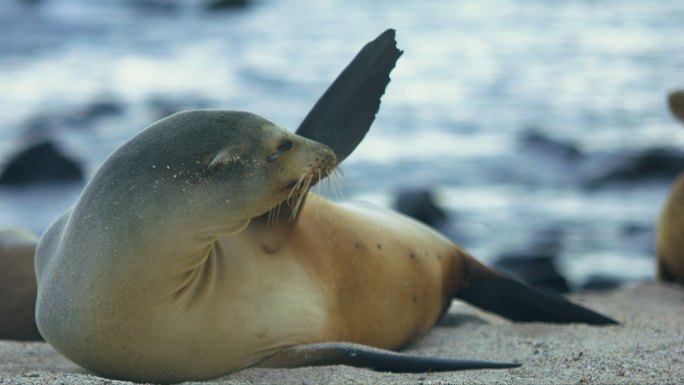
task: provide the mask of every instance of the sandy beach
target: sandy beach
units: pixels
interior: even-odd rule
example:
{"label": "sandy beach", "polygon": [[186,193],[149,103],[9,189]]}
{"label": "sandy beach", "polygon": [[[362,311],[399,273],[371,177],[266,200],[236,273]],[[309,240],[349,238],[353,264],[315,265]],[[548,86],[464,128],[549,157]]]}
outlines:
{"label": "sandy beach", "polygon": [[[618,326],[599,327],[576,324],[562,325],[535,323],[513,323],[463,304],[455,302],[446,316],[431,332],[406,350],[419,354],[504,361],[517,359],[523,366],[515,369],[412,374],[379,373],[364,369],[341,366],[313,367],[290,369],[249,369],[212,381],[221,384],[530,384],[684,384],[684,288],[660,283],[624,288],[613,292],[572,295],[574,300],[613,317],[623,323]],[[89,374],[60,355],[47,344],[0,341],[0,384],[130,384],[126,382],[109,380]]]}

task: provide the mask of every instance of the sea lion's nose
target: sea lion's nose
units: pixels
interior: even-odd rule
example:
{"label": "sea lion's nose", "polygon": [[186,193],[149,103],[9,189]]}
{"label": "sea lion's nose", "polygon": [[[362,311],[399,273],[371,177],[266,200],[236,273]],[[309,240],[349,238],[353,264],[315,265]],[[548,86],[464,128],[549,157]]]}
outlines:
{"label": "sea lion's nose", "polygon": [[328,146],[322,145],[317,156],[317,162],[320,166],[321,172],[321,178],[324,178],[331,174],[335,168],[337,164],[337,159],[335,153]]}

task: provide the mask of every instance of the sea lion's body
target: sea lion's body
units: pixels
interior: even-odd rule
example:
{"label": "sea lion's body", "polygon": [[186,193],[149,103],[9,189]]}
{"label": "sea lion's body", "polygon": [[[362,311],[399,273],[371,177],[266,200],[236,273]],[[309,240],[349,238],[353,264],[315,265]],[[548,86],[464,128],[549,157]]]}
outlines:
{"label": "sea lion's body", "polygon": [[[436,322],[457,288],[461,273],[458,249],[440,235],[418,223],[391,212],[370,207],[336,204],[312,195],[307,201],[295,226],[280,226],[274,231],[265,223],[256,221],[237,234],[225,236],[206,243],[197,256],[155,262],[156,266],[136,262],[134,271],[121,271],[127,277],[109,278],[117,287],[108,286],[105,278],[93,279],[91,285],[71,287],[68,291],[71,303],[58,311],[67,316],[64,334],[57,337],[46,330],[47,339],[66,355],[82,366],[111,377],[165,382],[214,377],[252,365],[286,347],[328,341],[348,341],[389,349],[396,349],[421,336]],[[73,340],[88,341],[84,346],[69,346]],[[102,275],[116,267],[104,265]],[[150,367],[159,368],[159,373],[151,374]],[[190,274],[190,267],[202,264]],[[211,257],[204,259],[205,249]],[[188,285],[191,274],[195,281]]]}
{"label": "sea lion's body", "polygon": [[25,340],[40,340],[41,337],[35,325],[34,314],[36,291],[36,283],[33,264],[35,250],[39,238],[29,232],[21,230],[6,229],[0,231],[0,339]]}
{"label": "sea lion's body", "polygon": [[[310,184],[327,175],[335,164],[334,154],[325,146],[288,133],[252,114],[218,111],[197,111],[178,114],[156,123],[116,151],[93,178],[72,210],[64,214],[43,236],[36,253],[38,285],[37,320],[42,334],[57,350],[80,365],[104,376],[138,381],[175,382],[216,377],[255,364],[288,347],[321,342],[345,341],[394,350],[423,335],[438,319],[456,294],[480,306],[483,298],[494,310],[512,318],[607,323],[612,321],[580,307],[580,316],[564,317],[567,301],[544,294],[532,307],[518,308],[515,301],[527,301],[530,289],[483,267],[434,230],[398,214],[369,206],[337,204],[311,194],[303,205],[286,206],[294,221],[274,209],[305,195]],[[488,296],[503,286],[505,292],[493,299]],[[544,308],[551,297],[550,317],[547,312]],[[371,365],[362,358],[358,365]]]}
{"label": "sea lion's body", "polygon": [[[656,271],[658,279],[684,284],[684,172],[675,179],[660,216],[657,227],[656,238],[657,267]],[[682,122],[684,122],[684,91],[680,90],[671,93],[668,97],[668,103],[672,114]]]}
{"label": "sea lion's body", "polygon": [[261,254],[271,260],[280,258],[287,259],[312,278],[310,292],[319,293],[324,304],[321,309],[324,316],[321,336],[306,342],[347,341],[388,349],[397,349],[423,335],[438,319],[451,301],[463,278],[463,253],[448,240],[428,227],[394,212],[366,204],[346,204],[334,203],[312,194],[307,201],[297,223],[289,229],[286,225],[271,242],[263,242],[274,234],[267,227],[257,224],[247,227],[245,237],[239,237],[240,247],[252,247],[255,255]]}
{"label": "sea lion's body", "polygon": [[[297,333],[314,331],[321,320],[319,307],[309,301],[298,307],[277,307],[279,301],[310,295],[306,275],[287,260],[269,262],[264,270],[265,260],[247,250],[236,249],[237,241],[222,242],[239,235],[254,217],[263,214],[290,196],[298,181],[314,169],[325,176],[335,163],[333,153],[323,145],[290,134],[253,114],[224,111],[199,111],[177,114],[149,127],[112,154],[87,186],[75,206],[50,227],[42,237],[35,256],[38,282],[37,324],[47,341],[73,361],[99,373],[113,377],[165,382],[214,377],[252,363],[284,345],[298,343]],[[281,325],[286,334],[260,325]],[[317,314],[307,315],[308,306]],[[289,313],[295,318],[288,324]]]}
{"label": "sea lion's body", "polygon": [[680,174],[675,180],[662,212],[658,223],[656,243],[657,254],[658,258],[657,263],[657,275],[659,279],[676,282],[684,285],[684,174]]}
{"label": "sea lion's body", "polygon": [[684,90],[680,89],[671,92],[668,96],[668,104],[671,112],[680,122],[684,122]]}

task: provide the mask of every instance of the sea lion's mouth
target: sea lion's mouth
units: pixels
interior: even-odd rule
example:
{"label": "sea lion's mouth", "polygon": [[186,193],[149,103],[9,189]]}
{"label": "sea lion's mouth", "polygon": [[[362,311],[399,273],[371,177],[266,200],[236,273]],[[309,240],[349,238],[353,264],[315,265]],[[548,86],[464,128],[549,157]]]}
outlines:
{"label": "sea lion's mouth", "polygon": [[298,179],[294,179],[288,182],[281,190],[287,192],[294,192],[305,191],[320,181],[331,175],[334,171],[334,167],[324,167],[316,169],[309,167],[302,174]]}
{"label": "sea lion's mouth", "polygon": [[[287,193],[287,197],[268,212],[267,219],[267,224],[277,224],[278,220],[281,216],[281,210],[283,206],[287,207],[285,212],[289,212],[289,218],[291,222],[295,221],[308,193],[312,187],[319,188],[318,182],[332,175],[337,175],[335,167],[321,167],[315,168],[309,164],[298,179],[291,180],[282,187],[280,191]],[[339,185],[334,181],[328,185],[339,188]],[[338,196],[342,196],[340,191]]]}

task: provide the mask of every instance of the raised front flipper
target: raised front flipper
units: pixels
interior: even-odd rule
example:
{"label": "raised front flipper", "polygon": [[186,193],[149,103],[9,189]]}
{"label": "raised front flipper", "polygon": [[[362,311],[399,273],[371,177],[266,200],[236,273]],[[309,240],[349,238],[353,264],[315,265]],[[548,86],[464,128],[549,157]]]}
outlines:
{"label": "raised front flipper", "polygon": [[342,72],[321,97],[297,129],[297,134],[327,145],[334,151],[338,165],[356,148],[369,129],[379,109],[381,97],[390,80],[389,75],[402,53],[396,46],[395,31],[390,28],[365,46]]}
{"label": "raised front flipper", "polygon": [[[395,31],[389,28],[374,40],[365,45],[357,55],[340,74],[320,98],[297,129],[296,134],[329,146],[335,154],[338,166],[356,148],[368,131],[379,109],[381,98],[390,80],[389,75],[402,53],[396,46]],[[256,220],[284,226],[292,226],[296,219],[296,198],[286,202],[284,202],[271,212],[263,215]]]}
{"label": "raised front flipper", "polygon": [[464,259],[465,281],[455,297],[463,300],[478,307],[505,317],[514,321],[564,323],[576,322],[601,325],[610,324],[617,324],[619,322],[576,304],[557,294],[537,289],[490,269],[467,255]]}
{"label": "raised front flipper", "polygon": [[310,366],[343,365],[373,369],[377,371],[402,372],[453,371],[471,369],[494,369],[519,367],[520,363],[507,363],[470,360],[451,359],[405,354],[352,343],[322,343],[318,344],[302,345],[285,349],[259,363],[257,367],[270,368],[288,368]]}

